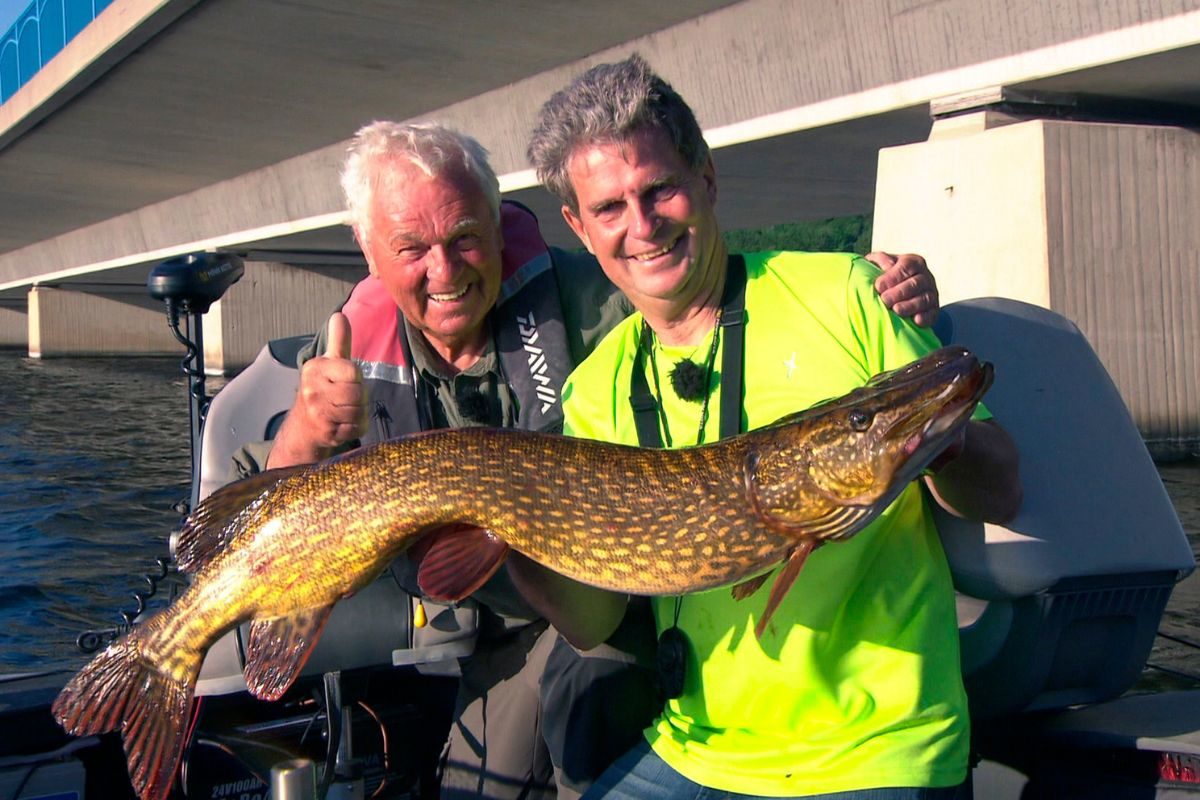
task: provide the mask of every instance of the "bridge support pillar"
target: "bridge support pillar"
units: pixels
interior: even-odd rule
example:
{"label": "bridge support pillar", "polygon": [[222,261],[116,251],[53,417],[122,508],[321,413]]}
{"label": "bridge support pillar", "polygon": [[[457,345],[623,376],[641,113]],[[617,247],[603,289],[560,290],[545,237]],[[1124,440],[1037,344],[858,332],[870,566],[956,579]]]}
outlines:
{"label": "bridge support pillar", "polygon": [[179,346],[170,333],[163,308],[146,294],[125,289],[108,292],[82,292],[61,288],[35,287],[28,293],[28,355],[33,358],[75,356],[147,355],[174,355],[179,353]]}
{"label": "bridge support pillar", "polygon": [[205,316],[204,338],[206,371],[212,374],[232,374],[252,362],[266,342],[273,339],[315,332],[326,320],[328,316],[348,295],[355,284],[368,273],[365,265],[338,266],[267,262],[246,260],[244,275]]}
{"label": "bridge support pillar", "polygon": [[937,121],[927,142],[887,149],[880,152],[872,247],[893,252],[917,252],[926,256],[937,279],[943,303],[970,297],[1005,296],[1047,307],[1070,319],[1083,331],[1115,381],[1153,452],[1164,456],[1196,449],[1200,434],[1200,322],[1200,225],[1200,134],[1180,127],[1037,119],[1020,121],[989,110]]}
{"label": "bridge support pillar", "polygon": [[28,313],[25,301],[11,302],[5,301],[0,303],[0,348],[28,348]]}
{"label": "bridge support pillar", "polygon": [[[202,319],[206,372],[216,375],[233,373],[251,363],[267,340],[314,332],[366,272],[365,266],[318,266],[246,261],[244,275]],[[0,344],[27,345],[30,357],[139,356],[182,356],[186,353],[169,329],[164,306],[137,287],[83,292],[62,288],[35,287],[28,294],[28,313],[0,306]]]}

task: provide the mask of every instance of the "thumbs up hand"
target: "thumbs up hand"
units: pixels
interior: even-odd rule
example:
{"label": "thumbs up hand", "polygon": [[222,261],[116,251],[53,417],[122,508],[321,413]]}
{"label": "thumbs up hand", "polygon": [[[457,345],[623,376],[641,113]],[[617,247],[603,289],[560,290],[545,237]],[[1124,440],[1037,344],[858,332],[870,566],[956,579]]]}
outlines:
{"label": "thumbs up hand", "polygon": [[340,312],[336,312],[328,319],[324,357],[350,360],[352,332],[349,322],[345,315]]}
{"label": "thumbs up hand", "polygon": [[344,314],[338,312],[331,316],[328,323],[325,353],[304,363],[300,372],[300,382],[295,401],[277,435],[268,463],[271,468],[314,462],[330,455],[338,447],[363,435],[367,428],[367,398],[358,366],[350,359],[352,335],[350,324]]}

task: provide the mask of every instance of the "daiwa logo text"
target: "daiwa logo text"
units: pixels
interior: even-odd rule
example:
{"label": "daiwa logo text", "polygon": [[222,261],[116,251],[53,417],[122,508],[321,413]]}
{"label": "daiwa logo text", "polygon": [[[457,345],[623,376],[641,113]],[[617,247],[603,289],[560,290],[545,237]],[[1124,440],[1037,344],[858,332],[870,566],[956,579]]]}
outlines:
{"label": "daiwa logo text", "polygon": [[537,345],[539,335],[532,312],[525,316],[517,315],[518,329],[520,337],[526,352],[531,375],[535,383],[535,393],[542,402],[541,413],[546,413],[554,404],[558,395],[557,390],[551,386],[551,379],[548,373],[548,367],[543,349]]}

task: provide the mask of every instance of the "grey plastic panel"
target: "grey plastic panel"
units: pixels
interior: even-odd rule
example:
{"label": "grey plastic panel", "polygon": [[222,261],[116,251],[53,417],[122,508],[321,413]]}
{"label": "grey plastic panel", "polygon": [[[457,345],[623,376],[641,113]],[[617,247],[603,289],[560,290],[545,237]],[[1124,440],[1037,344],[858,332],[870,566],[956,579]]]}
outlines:
{"label": "grey plastic panel", "polygon": [[233,454],[246,443],[269,439],[281,415],[292,406],[299,380],[299,372],[295,364],[295,353],[312,337],[302,336],[273,342],[263,347],[255,361],[217,393],[207,413],[202,439],[201,458],[201,476],[193,505],[230,481]]}
{"label": "grey plastic panel", "polygon": [[1024,504],[1019,516],[1007,527],[971,524],[940,512],[937,521],[958,589],[982,599],[1017,598],[1047,589],[1065,578],[1172,570],[1178,580],[1195,569],[1193,554],[1160,477],[1113,382],[1082,333],[1070,321],[1046,309],[1008,299],[984,297],[948,305],[939,327],[944,342],[962,344],[996,366],[996,381],[983,401],[1014,438],[1020,451]]}
{"label": "grey plastic panel", "polygon": [[[385,574],[355,595],[336,604],[318,644],[302,672],[302,676],[316,676],[328,671],[343,671],[367,667],[412,665],[429,674],[458,674],[457,659],[472,654],[477,637],[478,609],[473,602],[451,605],[424,600],[430,624],[420,630],[412,625],[412,597],[395,583],[389,572]],[[200,696],[229,694],[246,690],[243,649],[247,630],[243,627],[226,634],[209,649],[200,674],[196,694]]]}

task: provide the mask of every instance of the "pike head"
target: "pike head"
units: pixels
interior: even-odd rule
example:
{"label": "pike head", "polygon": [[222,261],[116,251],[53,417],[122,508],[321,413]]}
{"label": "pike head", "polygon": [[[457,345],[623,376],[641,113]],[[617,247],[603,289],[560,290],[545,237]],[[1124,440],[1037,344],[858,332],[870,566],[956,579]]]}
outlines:
{"label": "pike head", "polygon": [[747,487],[754,510],[770,526],[805,539],[841,538],[857,531],[884,509],[955,438],[992,382],[993,369],[962,347],[944,347],[902,368],[875,376],[864,387],[781,420],[771,428],[779,434],[773,442],[750,453],[747,464]]}

